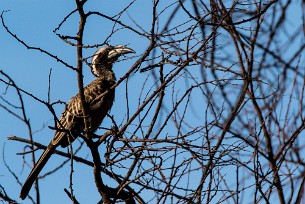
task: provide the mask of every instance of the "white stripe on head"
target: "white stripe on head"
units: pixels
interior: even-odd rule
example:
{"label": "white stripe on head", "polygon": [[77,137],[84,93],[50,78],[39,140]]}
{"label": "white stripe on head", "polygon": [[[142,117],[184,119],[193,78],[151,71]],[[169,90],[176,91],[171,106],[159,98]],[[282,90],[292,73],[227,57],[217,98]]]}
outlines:
{"label": "white stripe on head", "polygon": [[101,53],[105,52],[105,50],[109,49],[110,46],[105,46],[107,47],[103,47],[96,51],[93,56],[92,59],[92,72],[95,76],[99,76],[99,72],[97,70],[96,63],[98,62],[95,62]]}

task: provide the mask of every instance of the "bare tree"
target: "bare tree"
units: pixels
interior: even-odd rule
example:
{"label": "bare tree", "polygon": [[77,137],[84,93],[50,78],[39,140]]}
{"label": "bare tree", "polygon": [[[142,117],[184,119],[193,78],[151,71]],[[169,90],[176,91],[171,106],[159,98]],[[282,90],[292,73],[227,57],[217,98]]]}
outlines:
{"label": "bare tree", "polygon": [[[299,203],[303,200],[305,179],[304,174],[304,144],[302,137],[305,125],[303,100],[305,85],[303,52],[305,47],[304,38],[305,2],[279,1],[213,1],[205,2],[200,0],[154,1],[150,2],[150,21],[143,23],[140,17],[133,15],[134,8],[144,2],[134,0],[128,2],[124,0],[124,9],[115,9],[115,15],[108,15],[100,10],[87,9],[91,1],[75,0],[75,10],[69,11],[54,30],[54,34],[64,43],[74,48],[76,54],[75,65],[66,62],[64,58],[43,48],[30,45],[11,29],[11,25],[6,23],[7,14],[4,10],[1,16],[2,26],[10,36],[30,50],[41,52],[77,74],[79,94],[83,93],[83,71],[85,66],[90,66],[90,54],[84,56],[83,51],[93,52],[99,47],[110,44],[122,33],[128,33],[132,40],[128,45],[136,50],[137,54],[127,59],[131,64],[120,77],[114,87],[121,88],[116,98],[122,105],[117,115],[109,114],[107,126],[103,123],[96,136],[88,139],[85,132],[79,143],[69,147],[69,153],[59,150],[55,153],[67,159],[58,167],[45,175],[56,177],[57,170],[70,163],[70,187],[66,192],[72,203],[78,203],[79,192],[74,192],[73,179],[74,161],[91,168],[93,173],[90,178],[95,179],[96,189],[100,194],[99,202],[110,203],[120,202],[131,203]],[[1,93],[0,106],[7,114],[26,123],[28,137],[11,136],[7,143],[22,142],[25,147],[22,152],[24,163],[35,162],[36,149],[45,149],[44,145],[35,141],[28,113],[32,112],[31,107],[25,105],[24,100],[39,102],[56,121],[58,117],[54,106],[64,102],[57,100],[52,101],[50,95],[55,93],[49,90],[47,101],[41,98],[23,88],[22,81],[15,81],[13,76],[1,69],[0,74]],[[88,43],[84,36],[90,35],[89,25],[93,22],[106,22],[103,32],[108,34],[101,41]],[[11,180],[21,185],[26,174],[18,175],[13,168],[5,163],[10,172]],[[40,189],[37,179],[35,187],[36,197],[29,197],[33,203],[40,203]],[[79,29],[67,34],[64,29],[71,20]],[[1,198],[6,201],[17,200],[14,196],[1,193]],[[93,159],[78,155],[82,151],[90,152]],[[17,98],[11,99],[8,95],[13,93]],[[50,73],[49,82],[51,87],[52,78]],[[137,39],[144,43],[138,46]],[[88,194],[85,189],[80,193]],[[3,190],[7,187],[2,183]],[[129,41],[124,39],[123,44]]]}

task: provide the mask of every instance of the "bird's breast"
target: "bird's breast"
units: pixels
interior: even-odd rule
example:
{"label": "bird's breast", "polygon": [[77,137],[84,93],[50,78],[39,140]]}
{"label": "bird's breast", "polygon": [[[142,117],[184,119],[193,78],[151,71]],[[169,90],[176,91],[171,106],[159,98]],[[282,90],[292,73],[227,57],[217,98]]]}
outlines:
{"label": "bird's breast", "polygon": [[89,87],[85,90],[85,95],[86,101],[89,106],[89,113],[90,121],[91,125],[90,125],[92,130],[96,130],[99,126],[111,108],[113,104],[115,95],[114,89],[110,89],[113,84],[114,84],[114,81],[101,81],[99,84],[97,80],[97,83],[94,83],[93,86]]}

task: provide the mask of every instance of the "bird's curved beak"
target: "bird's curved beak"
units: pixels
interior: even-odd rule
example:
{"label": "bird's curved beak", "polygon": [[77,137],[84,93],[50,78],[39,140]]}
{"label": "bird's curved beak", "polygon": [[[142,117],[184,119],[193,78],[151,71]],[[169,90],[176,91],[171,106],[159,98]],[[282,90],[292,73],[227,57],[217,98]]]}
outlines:
{"label": "bird's curved beak", "polygon": [[115,59],[121,56],[122,55],[129,53],[135,53],[135,51],[130,48],[126,47],[122,45],[116,45],[118,46],[114,46],[109,52],[108,55],[108,59]]}

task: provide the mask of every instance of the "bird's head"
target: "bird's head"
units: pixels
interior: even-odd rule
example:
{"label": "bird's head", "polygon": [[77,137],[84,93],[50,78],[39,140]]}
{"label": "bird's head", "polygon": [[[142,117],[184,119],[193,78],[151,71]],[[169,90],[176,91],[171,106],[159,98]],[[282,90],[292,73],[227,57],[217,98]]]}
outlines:
{"label": "bird's head", "polygon": [[129,48],[122,45],[119,45],[115,46],[107,46],[103,47],[96,51],[92,58],[92,68],[91,66],[92,72],[93,74],[98,77],[102,75],[105,71],[108,71],[112,70],[112,66],[115,61],[121,56],[128,53],[134,53],[135,51]]}

